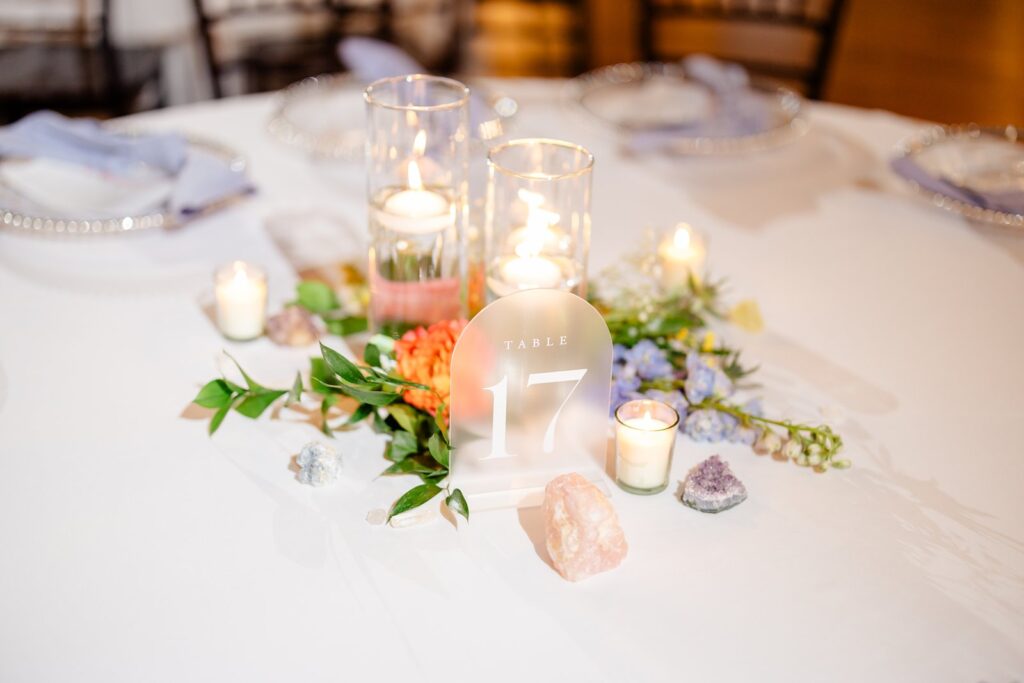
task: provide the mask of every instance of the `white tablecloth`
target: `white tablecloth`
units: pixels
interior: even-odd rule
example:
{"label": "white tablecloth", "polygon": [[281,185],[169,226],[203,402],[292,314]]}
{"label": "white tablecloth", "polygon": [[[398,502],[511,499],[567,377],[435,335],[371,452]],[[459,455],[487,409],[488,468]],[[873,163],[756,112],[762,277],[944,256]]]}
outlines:
{"label": "white tablecloth", "polygon": [[563,137],[588,145],[598,158],[594,178],[592,273],[630,250],[642,228],[687,220],[709,236],[712,272],[727,277],[733,297],[756,297],[768,324],[762,335],[726,332],[757,363],[770,410],[833,422],[845,437],[853,469],[821,475],[756,455],[741,445],[677,443],[674,480],[707,454],[721,452],[748,487],[750,499],[724,515],[702,515],[682,506],[669,492],[651,498],[612,493],[631,548],[621,568],[578,584],[564,582],[543,559],[539,510],[482,512],[457,531],[444,521],[400,531],[366,522],[367,511],[384,508],[411,482],[377,478],[382,440],[365,428],[342,435],[336,444],[347,460],[344,478],[337,486],[317,490],[297,484],[289,457],[318,432],[294,412],[253,422],[232,414],[214,439],[206,436],[206,412],[187,408],[199,385],[216,374],[220,349],[228,348],[264,383],[286,385],[312,351],[224,342],[204,312],[215,264],[235,257],[260,262],[269,270],[272,309],[290,298],[295,271],[267,229],[290,242],[359,253],[365,218],[362,168],[313,162],[270,139],[264,129],[273,101],[263,95],[139,116],[138,124],[211,136],[246,152],[261,195],[230,211],[175,232],[69,242],[0,234],[0,681],[452,680],[725,681],[1009,681],[1024,678],[1024,518],[1022,514],[1024,370],[1018,351],[1024,331],[1024,237],[974,227],[911,196],[884,169],[892,145],[918,124],[884,113],[814,105],[812,133],[786,150],[732,159],[632,161],[617,157],[612,140],[557,102],[557,84],[505,83],[523,105],[516,133]]}

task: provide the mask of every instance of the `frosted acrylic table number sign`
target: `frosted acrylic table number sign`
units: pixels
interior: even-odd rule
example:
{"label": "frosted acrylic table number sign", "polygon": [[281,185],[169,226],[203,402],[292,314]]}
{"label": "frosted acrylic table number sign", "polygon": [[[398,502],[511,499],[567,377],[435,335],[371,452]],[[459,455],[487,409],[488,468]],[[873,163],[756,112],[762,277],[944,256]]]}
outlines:
{"label": "frosted acrylic table number sign", "polygon": [[544,486],[555,476],[572,470],[601,484],[606,455],[612,352],[610,334],[602,317],[586,300],[562,290],[534,289],[508,295],[487,306],[465,328],[452,354],[450,407],[453,485],[464,491],[472,510],[536,505],[542,503]]}

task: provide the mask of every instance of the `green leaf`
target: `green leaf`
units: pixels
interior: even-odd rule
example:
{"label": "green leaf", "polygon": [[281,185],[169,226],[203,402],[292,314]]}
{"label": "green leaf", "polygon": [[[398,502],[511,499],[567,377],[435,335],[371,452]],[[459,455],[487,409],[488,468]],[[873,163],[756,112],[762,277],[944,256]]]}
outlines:
{"label": "green leaf", "polygon": [[222,379],[228,387],[233,393],[239,394],[247,392],[245,388],[237,384],[226,378]]}
{"label": "green leaf", "polygon": [[393,433],[391,448],[391,460],[399,461],[410,455],[418,453],[420,449],[419,443],[415,435],[405,431],[397,431]]}
{"label": "green leaf", "polygon": [[362,385],[366,384],[365,378],[359,367],[334,350],[321,343],[320,346],[323,359],[331,371],[344,381],[351,384]]}
{"label": "green leaf", "polygon": [[368,344],[364,350],[364,359],[367,365],[377,368],[381,368],[381,356],[380,349],[376,346]]}
{"label": "green leaf", "polygon": [[288,397],[285,405],[287,406],[301,401],[302,393],[304,389],[302,379],[301,372],[297,372],[295,380],[291,389],[288,393]]}
{"label": "green leaf", "polygon": [[463,494],[460,489],[454,489],[450,495],[446,497],[445,502],[448,508],[461,515],[468,521],[469,519],[469,506]]}
{"label": "green leaf", "polygon": [[382,418],[379,412],[375,411],[372,416],[373,420],[373,424],[372,426],[375,432],[383,434],[390,434],[394,432],[394,428],[390,426],[385,418]]}
{"label": "green leaf", "polygon": [[248,394],[243,399],[236,407],[237,412],[250,418],[258,418],[275,400],[289,392],[282,390],[266,390]]}
{"label": "green leaf", "polygon": [[416,389],[430,392],[433,389],[426,385],[409,381],[401,378],[390,375],[383,370],[371,367],[372,376],[367,379],[382,384],[386,384],[392,386]]}
{"label": "green leaf", "polygon": [[233,395],[231,388],[225,380],[221,379],[216,379],[207,383],[199,392],[192,402],[204,408],[220,408],[230,403]]}
{"label": "green leaf", "polygon": [[225,351],[225,355],[234,363],[241,374],[250,391],[255,392],[259,392],[265,390],[265,388],[250,377],[240,365],[236,359]]}
{"label": "green leaf", "polygon": [[397,422],[402,429],[413,434],[419,435],[419,426],[422,420],[422,414],[412,407],[404,403],[402,404],[392,404],[387,406],[386,410]]}
{"label": "green leaf", "polygon": [[333,289],[325,283],[317,281],[302,281],[297,286],[297,303],[312,313],[321,314],[339,308],[339,303]]}
{"label": "green leaf", "polygon": [[368,329],[368,322],[366,317],[360,316],[348,316],[340,318],[323,318],[328,331],[332,334],[343,337],[363,332]]}
{"label": "green leaf", "polygon": [[310,360],[311,365],[310,370],[310,389],[318,393],[337,393],[336,391],[324,387],[337,383],[338,379],[336,375],[331,371],[324,360],[318,357],[312,357]]}
{"label": "green leaf", "polygon": [[387,468],[382,474],[383,475],[411,474],[418,475],[432,475],[438,472],[425,465],[416,458],[406,458],[397,462]]}
{"label": "green leaf", "polygon": [[334,389],[355,399],[362,403],[367,403],[376,406],[384,406],[394,402],[401,397],[400,393],[363,388],[351,385],[343,381],[339,384],[329,384],[324,386]]}
{"label": "green leaf", "polygon": [[320,410],[321,414],[321,430],[326,436],[333,437],[333,432],[328,423],[327,415],[330,409],[337,403],[338,399],[336,395],[325,395],[321,402],[321,406]]}
{"label": "green leaf", "polygon": [[444,490],[433,484],[421,484],[408,491],[395,501],[388,513],[388,521],[397,515],[420,506],[429,501]]}
{"label": "green leaf", "polygon": [[450,467],[449,462],[449,448],[439,433],[434,433],[428,441],[428,449],[432,458],[447,470]]}
{"label": "green leaf", "polygon": [[361,403],[345,422],[345,425],[352,425],[362,421],[367,417],[375,410],[375,406],[365,403]]}
{"label": "green leaf", "polygon": [[232,407],[234,400],[232,400],[220,407],[212,417],[209,424],[208,433],[211,437],[215,433]]}
{"label": "green leaf", "polygon": [[447,405],[443,403],[437,408],[434,418],[434,423],[438,431],[446,444],[450,444],[450,441],[448,433],[447,425],[443,416]]}
{"label": "green leaf", "polygon": [[375,334],[368,339],[367,344],[370,345],[376,346],[381,353],[389,356],[393,354],[395,340],[389,336],[381,334]]}

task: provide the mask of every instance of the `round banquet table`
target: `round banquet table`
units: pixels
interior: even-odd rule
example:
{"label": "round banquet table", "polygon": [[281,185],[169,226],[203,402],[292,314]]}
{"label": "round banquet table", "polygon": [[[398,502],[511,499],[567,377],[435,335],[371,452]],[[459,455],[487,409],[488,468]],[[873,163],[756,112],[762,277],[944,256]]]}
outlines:
{"label": "round banquet table", "polygon": [[291,410],[253,422],[232,414],[213,438],[207,437],[208,412],[188,405],[200,385],[217,374],[226,348],[263,384],[286,386],[314,350],[226,342],[207,314],[214,265],[237,257],[263,264],[269,273],[271,311],[291,298],[298,268],[322,256],[360,256],[365,248],[364,175],[359,164],[316,162],[268,136],[273,96],[256,96],[170,109],[134,117],[139,129],[186,131],[231,145],[248,157],[258,196],[177,231],[69,241],[0,233],[0,673],[1,681],[678,681],[1014,681],[1024,679],[1024,449],[1019,432],[1024,422],[1024,236],[969,224],[912,194],[886,170],[895,143],[925,125],[886,113],[813,103],[811,132],[789,147],[735,158],[625,158],[612,137],[561,102],[559,82],[509,81],[494,84],[521,101],[514,134],[569,138],[595,153],[591,276],[635,249],[643,229],[688,221],[708,237],[710,272],[727,280],[730,299],[756,298],[767,324],[760,334],[721,330],[759,370],[766,407],[777,414],[831,422],[844,437],[852,469],[822,474],[754,454],[745,446],[677,441],[673,483],[700,459],[720,452],[747,486],[750,499],[725,514],[703,515],[682,506],[672,490],[651,498],[611,493],[631,549],[622,567],[579,583],[563,581],[546,560],[539,508],[480,513],[456,529],[445,520],[401,529],[367,523],[367,512],[385,508],[412,480],[380,478],[382,438],[365,427],[340,434],[335,444],[346,460],[341,482],[321,490],[299,485],[290,458],[317,435],[314,417]]}

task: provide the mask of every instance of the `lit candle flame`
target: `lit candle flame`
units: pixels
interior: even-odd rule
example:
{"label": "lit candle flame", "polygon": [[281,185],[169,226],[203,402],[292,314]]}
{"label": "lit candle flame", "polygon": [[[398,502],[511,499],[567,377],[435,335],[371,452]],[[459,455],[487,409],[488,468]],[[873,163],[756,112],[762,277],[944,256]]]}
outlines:
{"label": "lit candle flame", "polygon": [[415,190],[422,190],[424,187],[418,164],[416,160],[410,160],[407,167],[408,183],[408,188]]}
{"label": "lit candle flame", "polygon": [[643,418],[644,421],[649,422],[653,419],[652,416],[650,409],[646,409]]}
{"label": "lit candle flame", "polygon": [[673,246],[680,251],[685,251],[689,249],[692,238],[691,229],[688,224],[683,223],[678,226],[673,237]]}
{"label": "lit candle flame", "polygon": [[518,194],[519,198],[527,205],[528,209],[526,224],[523,234],[524,238],[515,248],[515,253],[520,257],[535,257],[541,254],[550,237],[550,228],[559,222],[560,218],[558,213],[541,208],[544,202],[544,198],[542,194],[523,189],[519,189]]}
{"label": "lit candle flame", "polygon": [[416,133],[413,144],[413,158],[408,162],[407,171],[408,188],[415,190],[420,190],[424,189],[421,172],[418,163],[416,159],[423,157],[426,147],[426,131],[421,129]]}

